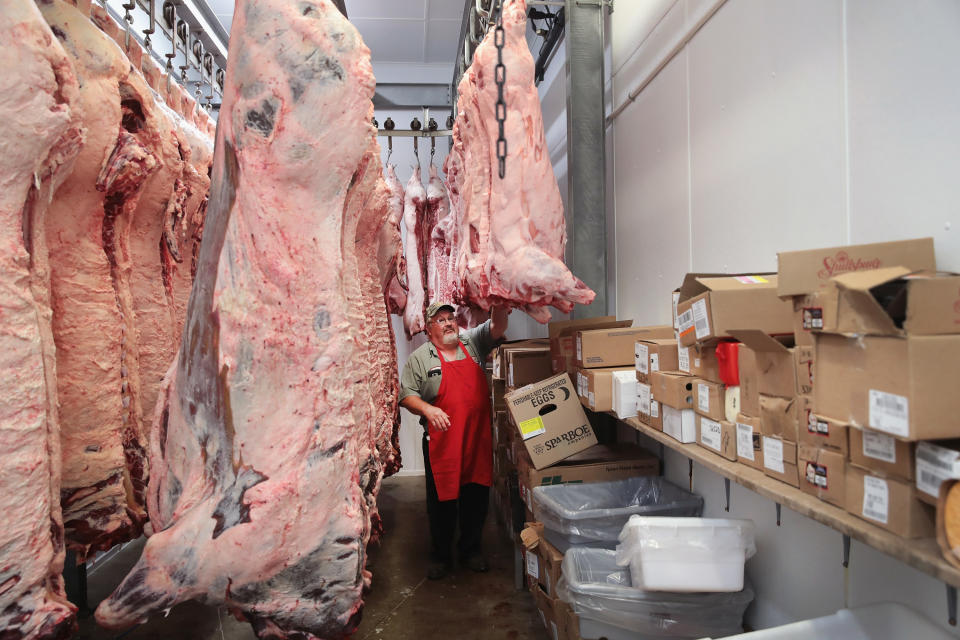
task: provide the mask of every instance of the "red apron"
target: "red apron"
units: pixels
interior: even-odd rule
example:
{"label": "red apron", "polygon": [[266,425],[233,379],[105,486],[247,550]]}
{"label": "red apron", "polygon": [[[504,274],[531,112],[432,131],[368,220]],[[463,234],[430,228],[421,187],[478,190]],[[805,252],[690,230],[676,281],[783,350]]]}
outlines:
{"label": "red apron", "polygon": [[460,486],[467,483],[475,483],[490,487],[492,482],[492,446],[489,387],[483,371],[460,342],[459,346],[465,357],[461,360],[446,361],[437,349],[441,364],[441,382],[438,394],[433,404],[446,412],[450,420],[450,426],[447,431],[430,430],[428,446],[431,467],[440,501],[458,499]]}

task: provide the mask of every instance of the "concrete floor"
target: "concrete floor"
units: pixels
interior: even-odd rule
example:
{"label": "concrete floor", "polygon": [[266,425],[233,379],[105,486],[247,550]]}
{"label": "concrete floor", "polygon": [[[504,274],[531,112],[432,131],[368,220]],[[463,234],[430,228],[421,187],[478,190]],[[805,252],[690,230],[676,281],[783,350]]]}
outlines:
{"label": "concrete floor", "polygon": [[[458,570],[441,581],[425,580],[426,559],[429,542],[422,476],[391,477],[384,481],[378,502],[385,526],[385,535],[380,546],[371,545],[367,567],[373,572],[373,587],[367,598],[362,621],[353,640],[410,640],[428,638],[455,638],[459,640],[547,640],[548,636],[535,609],[529,591],[515,591],[513,546],[497,523],[492,507],[487,522],[484,543],[491,571],[485,574],[475,574],[467,570]],[[189,602],[173,607],[168,616],[156,616],[147,623],[121,633],[107,631],[98,627],[91,616],[81,618],[79,632],[75,637],[81,640],[125,639],[130,640],[256,640],[249,624],[238,621],[225,610]],[[143,540],[130,545],[92,572],[88,579],[88,596],[91,607],[107,596],[126,574],[141,553]]]}

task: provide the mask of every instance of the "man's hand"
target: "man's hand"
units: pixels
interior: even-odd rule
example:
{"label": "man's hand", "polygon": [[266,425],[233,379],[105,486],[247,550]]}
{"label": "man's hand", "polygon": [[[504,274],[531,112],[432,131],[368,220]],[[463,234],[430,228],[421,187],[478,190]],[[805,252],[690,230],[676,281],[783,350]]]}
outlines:
{"label": "man's hand", "polygon": [[438,407],[429,404],[423,411],[423,415],[427,419],[429,427],[434,430],[445,431],[449,429],[450,425],[450,418],[443,410]]}
{"label": "man's hand", "polygon": [[490,330],[491,338],[495,341],[500,340],[505,335],[508,324],[508,318],[510,311],[509,307],[501,306],[494,306],[491,310],[491,321]]}

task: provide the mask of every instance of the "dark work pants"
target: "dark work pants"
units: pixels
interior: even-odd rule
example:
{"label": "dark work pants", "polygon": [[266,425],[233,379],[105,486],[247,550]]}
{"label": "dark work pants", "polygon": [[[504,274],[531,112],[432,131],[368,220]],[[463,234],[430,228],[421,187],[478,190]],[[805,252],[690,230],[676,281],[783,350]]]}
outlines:
{"label": "dark work pants", "polygon": [[461,559],[482,554],[482,532],[487,513],[489,500],[489,487],[473,483],[461,485],[459,499],[444,501],[439,501],[429,458],[428,442],[425,434],[422,443],[425,468],[427,509],[431,536],[431,561],[451,564],[453,542],[458,522],[460,530],[458,549]]}

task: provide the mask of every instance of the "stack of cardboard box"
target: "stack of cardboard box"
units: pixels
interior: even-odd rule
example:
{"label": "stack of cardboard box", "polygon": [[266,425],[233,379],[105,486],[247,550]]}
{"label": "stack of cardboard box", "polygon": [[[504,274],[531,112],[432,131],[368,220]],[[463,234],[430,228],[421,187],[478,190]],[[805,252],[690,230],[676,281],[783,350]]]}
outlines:
{"label": "stack of cardboard box", "polygon": [[557,582],[562,575],[561,566],[563,559],[563,554],[547,541],[543,534],[543,525],[539,523],[530,523],[521,534],[526,580],[541,618],[548,631],[549,637],[559,640],[580,640],[578,617],[569,605],[558,597],[556,591]]}

